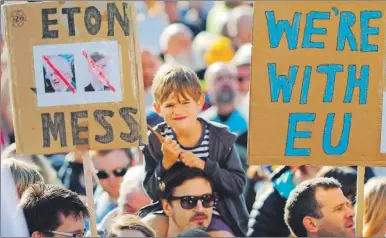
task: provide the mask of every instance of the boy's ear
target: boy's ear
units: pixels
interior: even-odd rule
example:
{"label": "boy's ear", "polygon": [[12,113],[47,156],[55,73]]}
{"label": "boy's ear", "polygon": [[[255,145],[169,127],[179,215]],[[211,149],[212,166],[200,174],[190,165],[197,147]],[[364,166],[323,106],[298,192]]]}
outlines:
{"label": "boy's ear", "polygon": [[205,97],[204,93],[202,93],[198,101],[198,106],[200,110],[201,110],[205,103]]}
{"label": "boy's ear", "polygon": [[160,106],[155,102],[153,102],[153,107],[158,114],[160,114]]}

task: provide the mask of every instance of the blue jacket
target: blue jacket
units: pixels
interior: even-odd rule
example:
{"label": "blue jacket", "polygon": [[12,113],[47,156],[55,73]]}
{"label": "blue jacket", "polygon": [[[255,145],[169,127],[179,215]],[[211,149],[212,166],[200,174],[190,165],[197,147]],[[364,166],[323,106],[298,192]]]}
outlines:
{"label": "blue jacket", "polygon": [[[214,189],[219,195],[220,200],[217,206],[222,218],[230,227],[236,236],[245,236],[248,224],[248,214],[244,198],[242,193],[246,182],[246,176],[241,164],[240,159],[235,149],[234,144],[237,138],[235,134],[230,133],[227,127],[219,124],[207,121],[201,118],[198,119],[207,125],[210,132],[209,145],[209,160],[207,160],[204,170],[205,174],[211,179],[214,184]],[[158,211],[162,211],[162,207],[159,198],[158,178],[163,178],[165,172],[162,168],[162,163],[163,155],[161,149],[161,142],[151,133],[148,134],[149,143],[143,150],[145,161],[145,168],[146,174],[143,185],[147,194],[154,202],[154,203],[144,208],[139,212],[139,216],[143,217],[152,212]],[[156,131],[161,132],[167,126],[165,122],[154,127]]]}

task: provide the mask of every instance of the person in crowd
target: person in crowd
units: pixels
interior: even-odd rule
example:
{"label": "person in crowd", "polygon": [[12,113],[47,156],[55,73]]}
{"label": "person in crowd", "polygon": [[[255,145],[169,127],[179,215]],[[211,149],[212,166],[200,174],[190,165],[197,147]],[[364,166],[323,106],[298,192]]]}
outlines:
{"label": "person in crowd", "polygon": [[365,185],[364,198],[364,222],[363,237],[386,237],[386,177],[379,177],[370,179]]}
{"label": "person in crowd", "polygon": [[0,97],[1,97],[0,103],[1,107],[0,112],[0,144],[1,152],[3,152],[7,146],[14,142],[14,131],[13,122],[12,107],[10,97],[10,79],[8,74],[7,65],[8,52],[7,48],[2,40],[1,45],[1,70],[0,74],[1,84],[1,93]]}
{"label": "person in crowd", "polygon": [[37,166],[39,172],[43,177],[45,183],[50,184],[62,185],[61,181],[58,179],[57,174],[55,170],[50,163],[46,157],[42,155],[28,155],[16,154],[16,143],[13,143],[6,148],[1,155],[3,159],[11,158],[19,160],[26,162],[35,166]]}
{"label": "person in crowd", "polygon": [[143,77],[145,96],[145,106],[147,110],[152,106],[153,100],[151,93],[151,88],[152,82],[156,72],[159,68],[161,66],[161,62],[150,50],[146,49],[142,49],[141,53],[142,67]]}
{"label": "person in crowd", "polygon": [[145,174],[144,165],[135,165],[137,166],[130,167],[126,173],[120,186],[118,201],[118,207],[113,210],[107,214],[99,224],[101,230],[109,228],[114,219],[120,214],[136,214],[141,208],[146,206],[151,203],[151,199],[147,195],[144,190],[142,185]]}
{"label": "person in crowd", "polygon": [[[68,82],[75,90],[76,88],[75,75],[74,75],[72,67],[70,62],[68,59],[61,55],[54,55],[56,56],[52,56],[48,57],[50,61]],[[53,90],[52,92],[50,88],[51,87],[46,87],[45,91],[46,93],[57,92],[70,92],[70,90],[60,77],[60,76],[55,73],[53,68],[52,68],[47,64],[49,63],[44,63],[44,67],[46,74],[45,76],[48,80]]]}
{"label": "person in crowd", "polygon": [[[152,88],[153,96],[155,100],[154,106],[156,111],[164,118],[165,122],[156,126],[155,130],[164,137],[165,141],[161,142],[153,133],[149,133],[149,143],[143,150],[145,161],[146,176],[144,182],[144,187],[148,195],[155,203],[145,209],[141,210],[140,216],[143,217],[155,211],[161,210],[157,195],[159,191],[158,182],[167,174],[169,169],[179,160],[188,167],[202,169],[215,185],[216,191],[221,194],[218,210],[213,217],[217,228],[226,232],[231,231],[234,235],[241,236],[245,235],[248,219],[244,198],[242,194],[245,185],[246,177],[234,145],[237,136],[229,132],[228,128],[197,116],[203,105],[204,99],[198,79],[193,71],[183,66],[164,65],[157,73]],[[159,215],[155,215],[155,219],[164,219]]]}
{"label": "person in crowd", "polygon": [[249,225],[247,236],[254,237],[287,237],[290,235],[290,231],[284,221],[284,207],[291,191],[299,184],[304,181],[314,178],[321,168],[320,166],[297,166],[293,167],[287,166],[280,166],[271,175],[271,185],[266,187],[266,189],[260,193],[257,193],[250,216]]}
{"label": "person in crowd", "polygon": [[317,177],[322,177],[333,178],[335,179],[341,184],[343,193],[349,201],[351,201],[354,205],[356,201],[357,187],[356,180],[357,182],[357,171],[354,169],[350,167],[344,167],[324,166],[319,172],[316,176]]}
{"label": "person in crowd", "polygon": [[130,149],[118,149],[114,150],[90,151],[90,156],[94,164],[96,170],[96,174],[99,180],[100,187],[98,187],[95,193],[96,208],[96,217],[97,223],[101,222],[104,216],[117,207],[117,200],[119,196],[119,189],[128,168],[135,165],[135,160],[132,153]]}
{"label": "person in crowd", "polygon": [[16,185],[18,196],[21,197],[21,196],[26,189],[32,184],[39,183],[44,183],[44,181],[43,176],[39,173],[38,168],[34,165],[15,159],[11,158],[9,158],[2,161],[2,167],[7,168],[9,168],[13,178]]}
{"label": "person in crowd", "polygon": [[54,185],[40,183],[31,185],[24,191],[20,201],[20,208],[23,210],[29,231],[31,237],[49,237],[58,236],[83,237],[85,234],[85,221],[89,216],[89,211],[87,207],[79,198],[77,194],[67,189]]}
{"label": "person in crowd", "polygon": [[[59,168],[58,172],[58,176],[65,188],[69,189],[75,192],[85,200],[86,195],[86,191],[83,165],[83,159],[81,153],[77,152],[72,152],[65,155],[64,160]],[[98,184],[93,184],[94,190]]]}
{"label": "person in crowd", "polygon": [[[18,194],[17,187],[13,178],[14,176],[8,166],[3,166],[2,163],[0,177],[1,175],[1,194],[0,192],[1,200],[1,208],[0,212],[2,217],[1,222],[0,237],[28,237],[29,235],[28,229],[23,212],[19,207],[20,198]],[[8,159],[0,158],[2,162]]]}
{"label": "person in crowd", "polygon": [[252,43],[253,16],[253,7],[245,5],[239,6],[233,9],[230,13],[227,26],[229,36],[232,38],[237,49],[243,44]]}
{"label": "person in crowd", "polygon": [[[94,69],[90,64],[88,67],[88,71],[91,77],[91,80],[89,84],[84,88],[85,92],[104,91],[110,91],[110,88],[102,81],[101,77],[98,72],[94,70]],[[107,59],[105,55],[99,52],[95,52],[89,55],[89,57],[93,60],[96,67],[98,67],[105,76],[106,78],[108,75],[108,63]]]}
{"label": "person in crowd", "polygon": [[203,26],[198,14],[194,17],[190,16],[191,17],[185,17],[179,6],[180,2],[176,1],[163,1],[164,3],[164,10],[167,16],[168,16],[169,22],[171,24],[175,23],[179,23],[184,25],[189,28],[193,35],[194,36],[195,36],[202,30],[204,30],[204,26]]}
{"label": "person in crowd", "polygon": [[164,213],[168,216],[168,226],[167,237],[171,237],[176,235],[189,229],[202,227],[210,229],[210,225],[212,218],[213,209],[216,205],[216,197],[213,191],[213,184],[204,172],[197,168],[189,168],[182,164],[175,164],[163,181],[165,188],[161,196],[162,198],[162,204]]}
{"label": "person in crowd", "polygon": [[180,23],[173,23],[165,28],[160,37],[160,41],[161,49],[164,55],[165,63],[170,64],[178,64],[186,66],[195,71],[201,70],[204,66],[203,62],[199,59],[198,55],[193,52],[191,44],[192,44],[193,35],[190,29],[184,25]]}
{"label": "person in crowd", "polygon": [[354,210],[350,201],[343,194],[340,183],[336,180],[332,178],[316,178],[300,184],[292,191],[286,203],[284,218],[286,223],[293,233],[298,237],[355,237]]}
{"label": "person in crowd", "polygon": [[[237,69],[237,76],[238,86],[241,98],[245,98],[245,97],[248,93],[250,89],[251,71],[251,62],[252,48],[252,44],[248,43],[247,44],[243,44],[237,51],[231,62]],[[249,94],[247,98],[249,99]]]}
{"label": "person in crowd", "polygon": [[[246,4],[242,1],[226,0],[228,1],[222,1],[216,2],[216,3],[210,10],[208,14],[206,28],[207,31],[217,34],[221,34],[223,29],[222,30],[223,25],[218,23],[220,22],[225,22],[224,19],[227,20],[229,15],[232,10],[233,9],[241,5]],[[227,36],[229,35],[224,35]]]}
{"label": "person in crowd", "polygon": [[261,193],[259,192],[264,191],[271,185],[271,184],[269,179],[270,175],[269,171],[263,166],[257,165],[250,165],[247,169],[247,181],[246,185],[244,189],[244,195],[246,202],[248,213],[250,213],[253,207],[254,202],[255,204],[256,195]]}
{"label": "person in crowd", "polygon": [[156,237],[155,231],[149,226],[140,220],[137,216],[129,214],[124,214],[126,215],[121,215],[117,217],[113,224],[111,226],[108,232],[108,236],[106,237]]}
{"label": "person in crowd", "polygon": [[237,108],[236,102],[237,104],[238,93],[236,77],[236,69],[227,63],[217,62],[209,66],[205,74],[207,89],[211,103],[214,105],[199,115],[208,120],[223,124],[229,127],[230,131],[238,135],[244,133],[247,129],[247,120],[240,112]]}

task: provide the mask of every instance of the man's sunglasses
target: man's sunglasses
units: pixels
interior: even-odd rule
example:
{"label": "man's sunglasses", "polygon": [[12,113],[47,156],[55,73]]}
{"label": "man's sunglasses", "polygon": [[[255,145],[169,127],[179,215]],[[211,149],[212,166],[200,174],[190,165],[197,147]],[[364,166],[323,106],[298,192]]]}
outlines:
{"label": "man's sunglasses", "polygon": [[199,200],[201,201],[204,208],[209,208],[215,206],[217,202],[217,199],[215,195],[211,194],[205,194],[207,195],[197,196],[182,196],[180,197],[170,196],[168,200],[170,201],[179,200],[180,200],[181,207],[184,209],[192,209],[196,207]]}
{"label": "man's sunglasses", "polygon": [[[127,170],[127,168],[118,168],[120,169],[116,169],[111,172],[116,176],[114,177],[123,177],[125,174]],[[103,170],[98,170],[96,174],[99,179],[106,179],[110,176],[109,173]]]}

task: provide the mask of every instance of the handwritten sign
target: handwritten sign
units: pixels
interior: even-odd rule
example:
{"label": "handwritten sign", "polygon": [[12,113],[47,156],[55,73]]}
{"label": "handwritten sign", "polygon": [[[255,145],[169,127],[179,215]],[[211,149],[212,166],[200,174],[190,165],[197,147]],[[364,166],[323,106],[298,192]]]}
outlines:
{"label": "handwritten sign", "polygon": [[249,159],[251,164],[273,164],[294,165],[299,164],[348,165],[386,165],[385,157],[381,158],[380,150],[382,105],[383,90],[385,85],[384,61],[385,49],[385,18],[384,14],[385,4],[373,1],[367,2],[293,2],[264,2],[256,1],[254,7],[254,20],[251,94],[250,98]]}
{"label": "handwritten sign", "polygon": [[79,148],[96,150],[122,148],[140,145],[147,142],[145,114],[143,100],[143,87],[134,3],[122,1],[96,2],[39,2],[11,4],[2,6],[6,39],[9,51],[12,99],[17,147],[17,152],[25,154],[44,154],[74,151]]}

